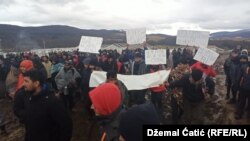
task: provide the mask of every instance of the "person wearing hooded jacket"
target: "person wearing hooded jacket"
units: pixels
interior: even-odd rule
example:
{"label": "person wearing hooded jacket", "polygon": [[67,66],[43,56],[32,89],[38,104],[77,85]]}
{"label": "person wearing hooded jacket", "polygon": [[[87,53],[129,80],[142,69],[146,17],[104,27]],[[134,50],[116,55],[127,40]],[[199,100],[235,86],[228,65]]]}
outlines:
{"label": "person wearing hooded jacket", "polygon": [[23,78],[23,73],[25,73],[25,72],[34,68],[33,62],[29,60],[23,60],[20,64],[20,68],[19,66],[20,72],[18,76],[18,81],[16,89],[17,90],[21,88],[23,84],[24,79]]}
{"label": "person wearing hooded jacket", "polygon": [[[246,104],[247,99],[249,102],[250,90],[250,71],[249,67],[248,56],[246,55],[241,55],[240,58],[240,72],[239,77],[240,75],[240,81],[239,94],[236,113],[235,118],[237,119],[241,119],[243,115],[244,111],[244,108]],[[250,108],[250,104],[249,103],[247,107],[248,113],[248,119],[250,116],[250,111],[249,113]]]}
{"label": "person wearing hooded jacket", "polygon": [[18,78],[18,84],[17,82],[16,92],[14,96],[14,102],[13,109],[14,113],[19,119],[21,123],[24,123],[25,112],[26,110],[25,102],[27,97],[27,93],[25,93],[25,91],[23,87],[24,79],[24,78],[23,74],[28,71],[32,69],[33,69],[33,62],[29,60],[24,60],[19,64],[20,72]]}
{"label": "person wearing hooded jacket", "polygon": [[[73,97],[75,90],[76,86],[77,88],[77,82],[75,81],[81,77],[77,70],[73,67],[73,62],[69,60],[66,60],[64,66],[64,68],[59,71],[55,78],[55,82],[56,82],[60,97],[62,98],[64,102],[66,107],[68,107],[70,111],[72,111],[74,107],[74,102]],[[57,94],[58,96],[58,93]]]}
{"label": "person wearing hooded jacket", "polygon": [[240,70],[240,61],[238,53],[239,52],[233,51],[231,53],[231,60],[229,72],[230,79],[232,83],[231,85],[232,97],[228,103],[231,104],[237,103],[236,102],[237,95],[239,88],[240,78],[239,74]]}
{"label": "person wearing hooded jacket", "polygon": [[58,91],[57,84],[56,86],[55,78],[58,73],[64,66],[62,63],[60,63],[58,58],[56,57],[55,56],[52,60],[51,72],[51,76],[52,88],[56,91]]}
{"label": "person wearing hooded jacket", "polygon": [[120,114],[122,111],[122,98],[121,93],[119,89],[115,84],[111,83],[104,83],[92,90],[89,94],[92,104],[91,108],[93,109],[97,118],[98,122],[100,126],[100,130],[102,137],[101,136],[101,141],[118,141],[120,135],[118,131],[119,124]]}

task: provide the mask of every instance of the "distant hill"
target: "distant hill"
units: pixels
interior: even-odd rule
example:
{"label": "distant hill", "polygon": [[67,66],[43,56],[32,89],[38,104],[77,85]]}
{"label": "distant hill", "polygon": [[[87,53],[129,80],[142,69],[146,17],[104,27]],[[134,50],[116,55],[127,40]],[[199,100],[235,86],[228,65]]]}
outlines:
{"label": "distant hill", "polygon": [[222,48],[232,49],[236,47],[238,45],[243,46],[241,47],[249,49],[250,47],[250,29],[245,29],[247,30],[241,30],[233,32],[220,32],[214,33],[210,35],[210,39],[209,44],[211,45],[215,45]]}
{"label": "distant hill", "polygon": [[230,39],[235,40],[239,39],[237,40],[242,39],[250,39],[250,29],[245,29],[247,30],[241,30],[233,32],[220,32],[214,33],[210,35],[210,38],[215,39]]}
{"label": "distant hill", "polygon": [[114,30],[85,30],[72,27],[68,26],[63,26],[57,25],[53,26],[31,27],[24,27],[9,25],[1,25],[0,23],[0,37],[3,49],[4,48],[15,48],[19,49],[34,48],[43,48],[45,43],[46,48],[50,48],[57,47],[61,48],[66,47],[71,47],[78,46],[80,41],[81,36],[89,36],[104,37],[104,44],[119,43],[125,42],[125,33],[120,31]]}
{"label": "distant hill", "polygon": [[[36,27],[25,27],[10,25],[0,24],[0,32],[1,46],[3,49],[18,50],[22,50],[38,48],[50,48],[57,47],[55,48],[73,47],[78,46],[80,41],[81,36],[90,36],[103,37],[104,39],[103,44],[122,43],[126,43],[126,37],[124,31],[114,30],[91,30],[81,29],[73,27],[60,25],[56,25]],[[246,47],[250,47],[250,30],[241,30],[234,32],[219,32],[211,34],[209,44],[212,45],[216,45],[223,48],[232,48],[237,45],[241,45]],[[147,37],[147,42],[151,45],[172,45],[170,46],[176,45],[176,36],[171,36],[163,34],[148,34]]]}

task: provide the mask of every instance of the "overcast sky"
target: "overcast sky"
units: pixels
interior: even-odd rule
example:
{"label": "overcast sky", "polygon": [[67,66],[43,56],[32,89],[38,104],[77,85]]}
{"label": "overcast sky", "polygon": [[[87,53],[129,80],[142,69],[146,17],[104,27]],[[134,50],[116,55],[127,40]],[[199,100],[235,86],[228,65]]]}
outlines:
{"label": "overcast sky", "polygon": [[250,0],[0,0],[0,23],[5,24],[11,24],[25,26],[58,25],[66,25],[73,26],[84,29],[120,29],[139,28],[146,27],[148,33],[160,33],[176,35],[178,29],[203,30],[212,32],[224,30],[250,29]]}

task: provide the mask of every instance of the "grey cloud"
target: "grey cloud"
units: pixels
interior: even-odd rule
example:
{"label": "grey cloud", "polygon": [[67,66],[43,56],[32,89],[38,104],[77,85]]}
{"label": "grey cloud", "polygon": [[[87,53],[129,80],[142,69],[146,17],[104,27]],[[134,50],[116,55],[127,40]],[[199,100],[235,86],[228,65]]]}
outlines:
{"label": "grey cloud", "polygon": [[[123,17],[118,14],[110,15],[101,10],[99,11],[93,7],[88,7],[88,1],[82,0],[26,0],[28,4],[26,5],[23,0],[24,5],[18,5],[19,7],[14,7],[22,2],[22,0],[18,0],[18,3],[14,0],[0,0],[0,20],[5,22],[10,21],[18,21],[29,24],[39,24],[43,25],[52,24],[64,24],[76,26],[81,28],[112,29],[120,29],[137,27],[142,26],[147,26],[151,29],[171,29],[171,25],[177,23],[184,23],[197,25],[201,28],[215,30],[222,29],[236,29],[249,28],[250,22],[250,9],[249,11],[250,0],[169,0],[176,3],[174,10],[169,13],[154,12],[158,10],[153,7],[148,11],[152,11],[152,17],[144,17],[141,19],[132,15]],[[167,0],[151,0],[151,3],[156,3],[159,5],[164,5],[168,8]],[[136,11],[139,16],[138,12],[140,12],[142,16],[145,11]],[[1,6],[5,6],[3,11]],[[7,15],[5,11],[8,11]]]}
{"label": "grey cloud", "polygon": [[15,4],[15,0],[0,0],[0,6],[6,5],[4,6],[8,5],[7,6],[14,4]]}
{"label": "grey cloud", "polygon": [[79,2],[80,1],[84,1],[82,0],[36,0],[37,3],[44,4],[55,4],[64,5],[70,3]]}

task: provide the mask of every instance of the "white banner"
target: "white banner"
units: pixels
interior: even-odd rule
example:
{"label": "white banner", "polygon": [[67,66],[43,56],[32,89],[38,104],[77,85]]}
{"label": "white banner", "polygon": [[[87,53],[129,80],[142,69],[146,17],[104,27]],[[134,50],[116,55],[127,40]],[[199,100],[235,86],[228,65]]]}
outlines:
{"label": "white banner", "polygon": [[142,44],[145,40],[146,42],[146,29],[130,29],[126,30],[126,35],[127,43],[132,45],[133,44]]}
{"label": "white banner", "polygon": [[166,50],[162,49],[158,49],[160,50],[145,50],[145,63],[151,65],[166,64],[167,57],[166,56]]}
{"label": "white banner", "polygon": [[[170,72],[170,70],[163,70],[158,72],[142,75],[123,75],[119,74],[117,75],[118,79],[124,83],[128,90],[140,90],[158,86],[162,84],[168,79]],[[91,75],[90,80],[89,87],[96,87],[105,82],[106,80],[106,72],[102,71],[94,71]]]}
{"label": "white banner", "polygon": [[103,40],[103,38],[99,37],[92,37],[86,36],[82,36],[81,39],[79,46],[79,51],[81,52],[94,53],[99,54],[99,51],[101,47]]}
{"label": "white banner", "polygon": [[176,44],[180,45],[189,46],[201,47],[206,48],[208,46],[208,42],[210,33],[206,31],[199,31],[183,30],[178,30],[176,42]]}
{"label": "white banner", "polygon": [[207,48],[199,48],[195,56],[194,55],[194,59],[204,64],[209,65],[209,66],[214,64],[219,55],[218,53],[214,52],[214,51]]}

